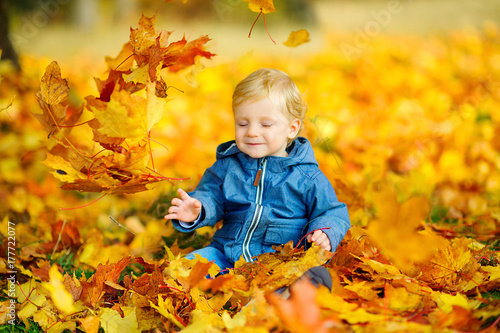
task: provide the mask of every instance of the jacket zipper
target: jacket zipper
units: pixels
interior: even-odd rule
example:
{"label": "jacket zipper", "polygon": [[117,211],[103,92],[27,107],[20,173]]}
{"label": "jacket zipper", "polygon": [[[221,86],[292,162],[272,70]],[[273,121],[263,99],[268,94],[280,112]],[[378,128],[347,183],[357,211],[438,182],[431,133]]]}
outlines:
{"label": "jacket zipper", "polygon": [[262,200],[265,174],[267,161],[266,157],[264,157],[257,172],[253,185],[257,187],[256,197],[255,201],[257,205],[256,209],[253,216],[252,221],[245,237],[243,244],[243,253],[244,259],[248,262],[252,262],[252,256],[250,252],[250,242],[253,235],[258,225],[261,218],[263,208],[262,205]]}

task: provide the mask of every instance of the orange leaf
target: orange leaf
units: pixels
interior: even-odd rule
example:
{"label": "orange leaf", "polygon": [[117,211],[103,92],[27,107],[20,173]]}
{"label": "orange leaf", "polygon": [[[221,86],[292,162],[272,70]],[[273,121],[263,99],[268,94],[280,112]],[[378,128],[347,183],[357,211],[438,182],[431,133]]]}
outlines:
{"label": "orange leaf", "polygon": [[[111,264],[107,263],[106,265],[99,264],[93,277],[91,282],[81,280],[82,288],[83,288],[81,296],[83,303],[94,308],[96,308],[105,293],[106,281],[117,282],[123,269],[131,262],[131,257],[122,258],[117,264]],[[116,291],[108,286],[108,292],[111,290]]]}
{"label": "orange leaf", "polygon": [[316,302],[317,292],[327,292],[321,289],[319,290],[308,281],[304,279],[300,279],[290,286],[290,298],[286,300],[273,293],[268,295],[268,302],[275,307],[276,311],[287,327],[292,332],[312,332],[319,333],[328,332],[327,328],[332,324],[321,318],[321,310]]}

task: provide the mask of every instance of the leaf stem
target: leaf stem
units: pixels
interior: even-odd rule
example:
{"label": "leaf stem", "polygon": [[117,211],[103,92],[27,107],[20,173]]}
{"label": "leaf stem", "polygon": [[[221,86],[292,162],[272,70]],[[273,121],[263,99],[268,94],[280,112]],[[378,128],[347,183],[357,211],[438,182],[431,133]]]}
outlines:
{"label": "leaf stem", "polygon": [[73,210],[77,209],[84,208],[93,204],[101,199],[108,194],[106,193],[104,193],[104,194],[95,200],[89,203],[82,206],[69,208],[59,208],[59,210]]}
{"label": "leaf stem", "polygon": [[261,10],[258,15],[254,22],[253,23],[248,35],[248,38],[252,37],[251,36],[252,31],[255,25],[261,14],[263,14],[262,10]]}
{"label": "leaf stem", "polygon": [[263,17],[264,25],[269,37],[274,44],[276,45],[276,43],[271,36],[267,27],[265,18],[265,14],[263,13],[262,12]]}

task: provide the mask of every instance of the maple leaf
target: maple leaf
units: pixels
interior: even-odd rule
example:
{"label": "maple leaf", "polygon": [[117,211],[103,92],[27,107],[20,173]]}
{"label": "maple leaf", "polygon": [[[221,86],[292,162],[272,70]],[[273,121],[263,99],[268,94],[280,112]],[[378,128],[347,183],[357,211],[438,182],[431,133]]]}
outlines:
{"label": "maple leaf", "polygon": [[284,42],[284,46],[285,45],[289,47],[296,47],[310,41],[309,36],[309,32],[305,29],[301,29],[297,31],[292,31],[289,35],[288,40]]}
{"label": "maple leaf", "polygon": [[162,52],[162,68],[166,67],[172,72],[176,72],[187,67],[195,64],[195,57],[200,56],[209,59],[216,54],[203,50],[203,46],[211,39],[207,36],[203,36],[188,42],[183,35],[182,40],[171,44]]}
{"label": "maple leaf", "polygon": [[62,78],[60,68],[57,62],[53,60],[48,66],[45,73],[42,78],[42,82],[39,94],[41,100],[48,105],[56,105],[61,103],[67,99],[69,90],[68,80]]}
{"label": "maple leaf", "polygon": [[447,246],[439,248],[438,252],[427,261],[418,265],[422,273],[421,280],[426,282],[435,287],[439,287],[444,289],[457,290],[462,290],[480,285],[483,279],[482,274],[480,274],[480,280],[476,282],[476,274],[480,266],[475,259],[472,252],[468,247],[470,240],[466,238],[458,238],[451,242],[447,242]]}
{"label": "maple leaf", "polygon": [[83,110],[82,108],[76,109],[72,108],[67,101],[69,90],[68,79],[62,79],[61,70],[57,62],[53,61],[48,66],[42,78],[40,89],[36,95],[40,106],[42,110],[42,114],[36,113],[32,113],[41,123],[49,134],[62,129],[58,126],[64,126],[65,131],[64,135],[67,135],[71,128],[80,117]]}
{"label": "maple leaf", "polygon": [[121,307],[122,315],[116,310],[108,308],[100,308],[100,315],[101,327],[104,329],[105,333],[120,333],[124,332],[139,333],[141,332],[138,327],[136,312],[136,308],[126,307]]}
{"label": "maple leaf", "polygon": [[113,293],[112,288],[106,288],[106,281],[117,282],[123,269],[131,262],[131,257],[125,257],[115,264],[111,264],[107,263],[106,265],[99,264],[90,282],[83,280],[81,282],[83,290],[82,289],[81,299],[83,303],[95,309],[99,304],[106,291]]}

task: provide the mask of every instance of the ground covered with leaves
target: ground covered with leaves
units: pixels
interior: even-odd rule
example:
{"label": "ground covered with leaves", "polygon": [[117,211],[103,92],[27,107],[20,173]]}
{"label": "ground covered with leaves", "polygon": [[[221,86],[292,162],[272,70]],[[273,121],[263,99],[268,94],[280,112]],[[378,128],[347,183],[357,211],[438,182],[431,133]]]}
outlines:
{"label": "ground covered with leaves", "polygon": [[[500,63],[499,28],[488,24],[480,31],[459,32],[438,38],[382,37],[373,40],[363,51],[348,57],[340,51],[343,37],[336,33],[326,38],[324,49],[301,57],[271,58],[256,51],[233,62],[211,66],[206,37],[170,42],[168,32],[156,30],[151,19],[143,17],[119,55],[105,59],[107,70],[93,83],[87,62],[57,64],[48,59],[22,58],[23,73],[15,72],[8,64],[0,63],[0,153],[1,281],[0,331],[95,332],[373,332],[443,332],[498,331],[500,319]],[[215,277],[217,267],[202,260],[185,260],[183,255],[208,243],[214,230],[205,228],[189,234],[179,234],[163,217],[177,185],[190,189],[213,161],[216,144],[232,139],[231,93],[236,83],[258,67],[276,67],[287,71],[305,93],[310,110],[304,133],[314,145],[318,162],[349,210],[353,226],[326,266],[334,280],[332,292],[302,281],[292,286],[287,300],[271,291],[290,284],[309,268],[323,263],[332,255],[313,245],[308,251],[288,243],[251,263],[239,262],[227,274]]]}

